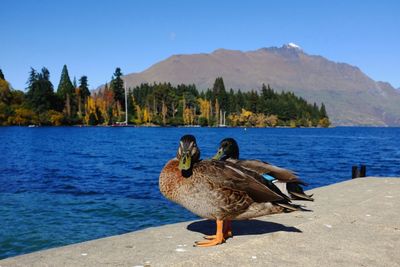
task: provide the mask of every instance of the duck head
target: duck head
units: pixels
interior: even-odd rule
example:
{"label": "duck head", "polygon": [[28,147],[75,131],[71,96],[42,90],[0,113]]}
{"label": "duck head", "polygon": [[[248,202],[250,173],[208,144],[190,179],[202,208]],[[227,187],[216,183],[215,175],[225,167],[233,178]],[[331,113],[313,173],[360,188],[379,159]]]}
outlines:
{"label": "duck head", "polygon": [[179,170],[183,171],[187,171],[191,169],[193,163],[198,162],[200,159],[200,151],[197,145],[195,137],[192,135],[184,135],[180,140],[178,151],[176,156],[179,161],[179,167],[178,165]]}
{"label": "duck head", "polygon": [[218,160],[225,160],[229,158],[236,159],[240,158],[239,157],[239,147],[236,141],[232,138],[224,138],[220,143],[220,145],[216,155],[212,158]]}

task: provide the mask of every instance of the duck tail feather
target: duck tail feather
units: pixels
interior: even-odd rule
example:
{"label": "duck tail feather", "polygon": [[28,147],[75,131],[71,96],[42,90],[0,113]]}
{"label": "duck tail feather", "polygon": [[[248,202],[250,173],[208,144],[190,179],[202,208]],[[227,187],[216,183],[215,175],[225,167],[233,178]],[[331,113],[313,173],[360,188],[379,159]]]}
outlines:
{"label": "duck tail feather", "polygon": [[282,201],[278,201],[280,202],[275,202],[275,204],[283,208],[284,208],[284,212],[301,211],[312,211],[307,209],[304,206],[296,204],[284,202]]}
{"label": "duck tail feather", "polygon": [[297,200],[313,201],[315,200],[311,197],[314,195],[307,195],[304,191],[302,187],[297,183],[287,183],[286,186],[286,188],[292,199]]}

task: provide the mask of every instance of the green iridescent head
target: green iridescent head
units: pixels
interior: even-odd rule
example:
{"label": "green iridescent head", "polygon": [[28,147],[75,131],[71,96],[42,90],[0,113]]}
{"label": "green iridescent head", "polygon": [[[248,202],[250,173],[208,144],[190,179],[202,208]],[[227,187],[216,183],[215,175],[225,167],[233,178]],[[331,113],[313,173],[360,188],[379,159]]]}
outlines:
{"label": "green iridescent head", "polygon": [[200,160],[200,151],[197,145],[195,137],[192,135],[184,135],[180,140],[178,151],[176,156],[179,161],[179,165],[178,167],[181,171],[185,171],[191,169],[193,163],[194,163]]}
{"label": "green iridescent head", "polygon": [[240,158],[239,157],[239,147],[236,141],[232,138],[224,138],[220,143],[220,145],[216,154],[213,158],[213,159],[220,160],[225,160],[229,158],[236,159]]}

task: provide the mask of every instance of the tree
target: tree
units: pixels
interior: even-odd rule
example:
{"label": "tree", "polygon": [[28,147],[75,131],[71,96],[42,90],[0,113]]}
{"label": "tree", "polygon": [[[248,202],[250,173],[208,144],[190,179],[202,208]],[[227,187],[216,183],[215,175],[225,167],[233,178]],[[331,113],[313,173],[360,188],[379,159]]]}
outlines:
{"label": "tree", "polygon": [[40,113],[47,111],[53,108],[55,101],[55,97],[54,93],[53,86],[49,79],[50,75],[49,71],[45,68],[42,68],[41,73],[37,73],[32,67],[30,74],[28,82],[29,85],[27,95],[27,99],[30,106],[35,112]]}
{"label": "tree", "polygon": [[22,107],[15,110],[15,114],[8,119],[9,123],[15,125],[20,125],[18,126],[25,125],[34,124],[38,123],[37,115],[31,110],[26,108],[22,108]]}
{"label": "tree", "polygon": [[200,108],[200,118],[205,118],[207,122],[208,123],[210,119],[211,108],[211,104],[210,101],[205,99],[199,98],[198,100]]}
{"label": "tree", "polygon": [[27,86],[28,91],[38,79],[38,74],[36,70],[35,69],[31,67],[31,69],[29,73],[29,77],[27,82],[28,88]]}
{"label": "tree", "polygon": [[77,83],[75,75],[72,83],[74,88],[77,88],[77,86],[78,88]]}
{"label": "tree", "polygon": [[85,103],[85,114],[84,119],[86,124],[89,125],[95,125],[98,123],[98,119],[96,111],[96,102],[94,98],[90,97],[88,97]]}
{"label": "tree", "polygon": [[215,80],[212,91],[214,96],[217,101],[218,99],[219,106],[221,110],[226,111],[227,107],[227,103],[228,99],[227,92],[226,93],[224,82],[222,77],[219,77]]}
{"label": "tree", "polygon": [[80,114],[83,114],[81,113],[86,111],[82,110],[84,111],[81,110],[81,106],[85,106],[83,105],[87,102],[87,98],[90,96],[90,92],[88,87],[88,83],[87,76],[82,76],[79,80],[79,84],[77,92],[79,94],[78,97],[78,109]]}
{"label": "tree", "polygon": [[4,103],[8,105],[11,103],[12,94],[11,92],[9,83],[4,79],[0,78],[0,102]]}
{"label": "tree", "polygon": [[120,68],[118,67],[117,67],[113,75],[111,83],[111,90],[113,91],[114,95],[114,99],[115,101],[120,103],[121,106],[124,110],[125,106],[125,102],[124,100],[125,98],[124,93],[125,95],[124,88],[124,83],[121,77],[123,75]]}
{"label": "tree", "polygon": [[5,80],[5,77],[2,71],[2,69],[0,69],[0,80]]}
{"label": "tree", "polygon": [[324,103],[321,104],[320,112],[320,116],[321,118],[325,118],[329,117],[327,115],[326,109]]}
{"label": "tree", "polygon": [[265,85],[266,84],[262,84],[261,94],[259,98],[259,105],[258,110],[263,113],[266,114],[270,114],[272,110],[269,104],[272,100],[273,101],[275,93],[274,92],[268,85],[268,89]]}
{"label": "tree", "polygon": [[64,101],[65,107],[65,111],[68,117],[71,117],[73,113],[75,106],[73,102],[74,98],[75,89],[70,79],[68,72],[67,66],[65,65],[64,64],[61,74],[60,81],[58,86],[57,93],[58,97]]}
{"label": "tree", "polygon": [[48,113],[50,123],[55,126],[59,126],[63,125],[64,121],[64,115],[63,113],[52,110],[51,109]]}
{"label": "tree", "polygon": [[79,87],[81,91],[81,94],[84,99],[90,96],[91,94],[88,87],[88,81],[87,76],[82,76],[79,80]]}
{"label": "tree", "polygon": [[[251,91],[243,93],[239,90],[236,92],[231,89],[228,94],[226,93],[222,78],[218,77],[212,90],[208,88],[206,91],[199,93],[194,85],[189,85],[181,84],[175,87],[168,83],[142,84],[133,88],[129,96],[133,100],[127,104],[136,110],[134,120],[136,124],[147,123],[178,125],[189,125],[197,123],[203,126],[210,125],[218,125],[221,110],[226,112],[227,123],[232,126],[273,127],[278,125],[309,126],[326,125],[326,121],[320,121],[320,108],[315,105],[310,104],[302,98],[297,96],[290,92],[286,92],[276,93],[270,86],[263,85],[260,95],[257,91]],[[222,96],[227,95],[226,101]],[[223,105],[227,110],[221,109]]]}

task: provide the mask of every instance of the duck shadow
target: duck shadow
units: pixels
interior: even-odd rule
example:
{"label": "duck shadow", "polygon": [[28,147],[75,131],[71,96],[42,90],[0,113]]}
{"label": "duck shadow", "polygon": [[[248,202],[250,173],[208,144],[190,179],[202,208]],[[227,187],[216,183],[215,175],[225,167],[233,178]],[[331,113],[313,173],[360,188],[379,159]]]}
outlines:
{"label": "duck shadow", "polygon": [[[232,221],[232,227],[234,236],[247,235],[257,235],[271,233],[280,231],[289,232],[296,232],[301,233],[302,231],[295,227],[290,227],[277,223],[258,220],[253,220]],[[216,225],[215,221],[207,220],[203,220],[201,221],[197,221],[192,223],[187,226],[187,230],[201,233],[205,235],[210,235],[215,234]]]}

